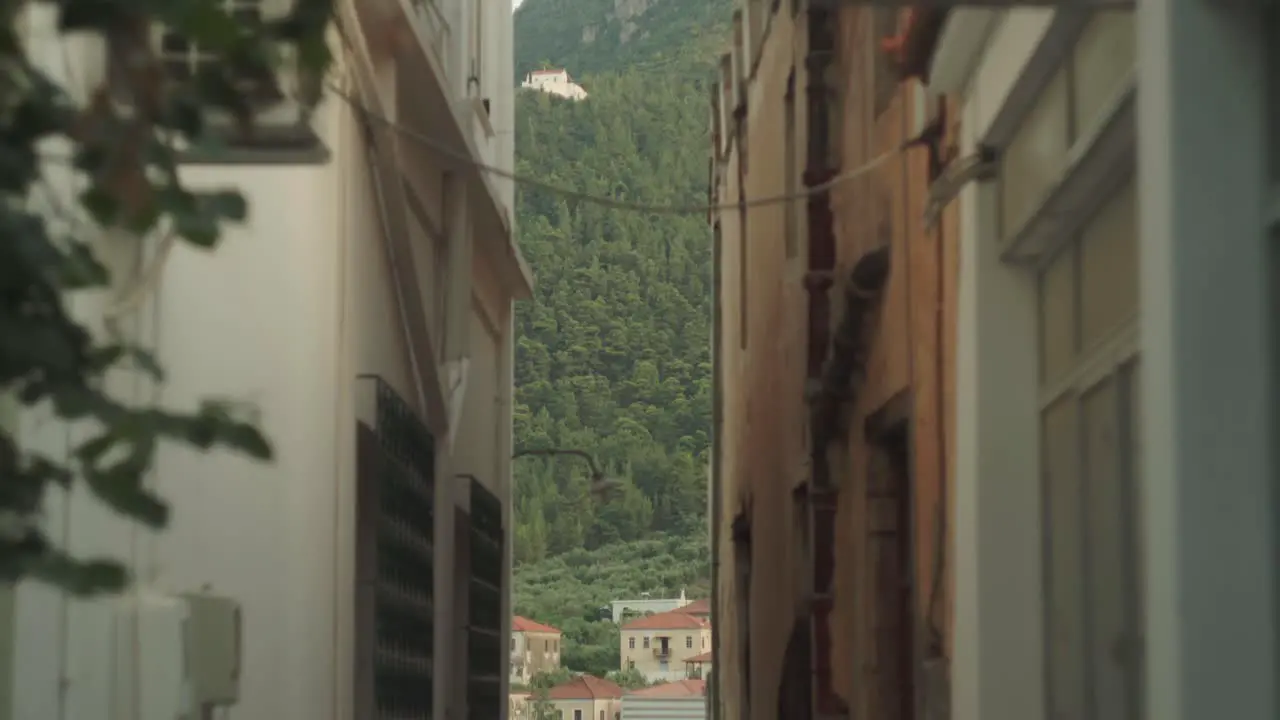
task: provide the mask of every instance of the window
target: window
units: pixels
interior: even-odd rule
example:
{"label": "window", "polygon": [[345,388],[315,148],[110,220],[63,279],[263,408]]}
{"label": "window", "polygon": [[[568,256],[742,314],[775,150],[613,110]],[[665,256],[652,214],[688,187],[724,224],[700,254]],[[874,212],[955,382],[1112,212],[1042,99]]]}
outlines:
{"label": "window", "polygon": [[1001,183],[1000,198],[1001,233],[1007,237],[1019,231],[1039,207],[1052,187],[1061,179],[1074,145],[1080,140],[1091,137],[1130,78],[1134,67],[1136,43],[1133,12],[1129,11],[1097,12],[1080,35],[1065,64],[1052,79],[1003,151],[1002,174],[1017,180]]}
{"label": "window", "polygon": [[686,636],[685,641],[686,649],[691,649],[693,646],[693,636]]}
{"label": "window", "polygon": [[702,649],[705,649],[707,645],[707,639],[704,635],[701,640],[701,645]]}
{"label": "window", "polygon": [[598,715],[599,719],[600,720],[605,720],[605,712],[602,708],[602,710],[600,710]]}
{"label": "window", "polygon": [[[182,160],[189,162],[320,162],[328,157],[309,124],[306,111],[285,89],[280,79],[278,67],[245,66],[235,69],[237,85],[249,100],[255,113],[254,131],[251,135],[240,132],[238,123],[228,114],[211,112],[205,119],[207,132],[218,137],[227,148],[216,155],[192,148],[183,153]],[[176,84],[185,84],[214,69],[223,70],[226,63],[213,53],[169,29],[157,26],[150,33],[159,60],[169,80]],[[237,24],[248,25],[284,18],[291,10],[292,0],[219,0],[222,7]],[[125,55],[116,48],[110,54],[109,70],[113,94],[124,104],[128,104],[132,95],[127,69],[113,59]],[[289,70],[286,53],[284,69]]]}
{"label": "window", "polygon": [[550,641],[548,640],[544,640],[544,652],[549,651],[550,649]]}
{"label": "window", "polygon": [[635,668],[635,664],[634,660],[628,659],[627,664],[628,669],[633,669]]}
{"label": "window", "polygon": [[645,637],[644,639],[643,637],[643,648],[647,649],[650,648],[650,639],[649,637]]}
{"label": "window", "polygon": [[583,714],[581,709],[574,709],[573,714],[574,720],[582,720]]}
{"label": "window", "polygon": [[516,640],[513,636],[510,641],[510,649],[515,652],[516,646]]}
{"label": "window", "polygon": [[1048,718],[1059,720],[1140,716],[1142,620],[1136,597],[1141,570],[1136,509],[1140,491],[1136,398],[1140,368],[1138,356],[1138,276],[1136,194],[1131,183],[1109,200],[1040,274],[1041,417],[1046,623]]}
{"label": "window", "polygon": [[801,200],[797,199],[799,178],[795,96],[795,70],[794,65],[788,77],[784,99],[785,107],[784,155],[785,195],[789,197],[784,206],[784,232],[785,254],[788,259],[795,258],[798,252],[799,231],[797,225]]}
{"label": "window", "polygon": [[628,645],[630,649],[635,649],[635,639],[634,637],[630,637],[629,639],[628,637]]}

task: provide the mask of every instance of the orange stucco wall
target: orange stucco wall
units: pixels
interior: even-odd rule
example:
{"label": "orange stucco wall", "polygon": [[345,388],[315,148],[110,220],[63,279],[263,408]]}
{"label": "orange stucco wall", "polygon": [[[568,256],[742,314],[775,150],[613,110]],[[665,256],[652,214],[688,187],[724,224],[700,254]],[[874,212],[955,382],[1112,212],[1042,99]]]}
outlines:
{"label": "orange stucco wall", "polygon": [[[798,251],[788,258],[783,204],[748,209],[745,228],[737,209],[717,213],[721,244],[720,327],[723,424],[717,458],[721,486],[719,540],[716,679],[721,717],[739,718],[746,702],[752,718],[775,717],[784,652],[812,567],[800,550],[791,490],[809,477],[808,404],[804,396],[807,341],[807,230],[803,202],[796,208]],[[857,399],[848,412],[844,443],[833,451],[833,476],[840,490],[836,530],[832,663],[835,688],[857,716],[866,716],[865,675],[873,617],[865,592],[868,582],[865,487],[869,452],[863,431],[865,418],[901,392],[909,391],[914,475],[915,623],[922,625],[935,577],[939,503],[949,476],[953,443],[956,219],[952,209],[930,230],[922,220],[929,179],[928,153],[922,148],[894,155],[867,176],[839,184],[831,194],[837,249],[837,278],[845,277],[863,253],[889,242],[892,273],[868,327],[869,354],[865,377],[856,383]],[[744,191],[747,199],[784,194],[789,189],[785,165],[787,76],[795,70],[796,171],[804,169],[806,140],[805,13],[792,20],[788,2],[773,16],[750,80],[742,141],[722,160],[714,190],[718,203],[739,202],[738,169],[746,150]],[[838,109],[833,133],[841,171],[847,172],[896,147],[917,130],[917,82],[899,83],[885,112],[873,118],[875,44],[868,9],[848,6],[840,11],[833,101]],[[740,512],[749,518],[752,539],[749,682],[742,670],[743,642],[731,523]],[[934,611],[949,644],[950,554],[944,551],[942,590]],[[834,322],[843,306],[839,284],[831,292]]]}

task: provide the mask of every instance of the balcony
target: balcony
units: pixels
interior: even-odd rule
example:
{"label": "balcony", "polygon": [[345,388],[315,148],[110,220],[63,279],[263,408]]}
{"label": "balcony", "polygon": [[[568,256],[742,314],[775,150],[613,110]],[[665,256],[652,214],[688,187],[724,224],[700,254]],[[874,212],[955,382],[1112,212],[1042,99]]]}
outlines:
{"label": "balcony", "polygon": [[654,657],[661,659],[668,659],[671,654],[671,648],[667,645],[660,645],[653,648]]}

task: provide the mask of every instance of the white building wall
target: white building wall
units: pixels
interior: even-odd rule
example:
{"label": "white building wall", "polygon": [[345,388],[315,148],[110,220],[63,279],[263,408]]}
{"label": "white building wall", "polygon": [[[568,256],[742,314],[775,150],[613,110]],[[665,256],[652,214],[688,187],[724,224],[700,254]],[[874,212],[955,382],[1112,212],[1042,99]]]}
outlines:
{"label": "white building wall", "polygon": [[[957,368],[956,535],[955,644],[953,666],[953,709],[955,720],[1035,720],[1044,716],[1043,641],[1040,507],[1038,414],[1037,301],[1032,274],[1001,262],[997,234],[997,191],[994,184],[970,183],[959,195],[961,217]],[[1018,9],[1006,12],[987,42],[973,76],[948,92],[962,90],[961,154],[974,154],[1031,55],[1048,28],[1055,11],[1047,9]]]}
{"label": "white building wall", "polygon": [[[242,602],[244,637],[241,697],[231,716],[248,720],[351,717],[353,702],[354,624],[354,435],[358,374],[378,374],[413,405],[417,399],[384,246],[384,228],[372,184],[362,130],[346,102],[330,98],[316,115],[317,130],[332,156],[327,164],[282,166],[188,166],[183,177],[190,187],[236,185],[250,202],[250,222],[229,229],[214,253],[177,245],[165,264],[160,283],[122,327],[142,344],[154,347],[169,377],[157,396],[128,374],[110,380],[121,395],[184,408],[207,396],[241,399],[257,407],[262,427],[274,444],[276,460],[267,465],[220,453],[200,454],[171,446],[160,451],[152,476],[173,510],[170,528],[158,537],[125,523],[84,494],[49,499],[49,532],[76,553],[124,558],[147,591],[178,592],[207,588]],[[104,717],[113,693],[110,618],[98,606],[68,600],[37,584],[24,584],[15,594],[13,696],[0,698],[0,719],[41,720]],[[485,312],[484,331],[473,330],[472,372],[458,445],[467,451],[440,462],[441,513],[466,494],[453,491],[453,472],[472,472],[510,504],[512,329],[510,292],[478,256],[473,323]],[[57,77],[74,79],[80,88],[93,85],[99,47],[53,35],[49,8],[32,6],[32,53]],[[453,688],[448,652],[467,643],[450,607],[451,577],[438,587],[437,715],[444,716]],[[23,439],[57,459],[87,433],[44,421],[37,412],[21,417]],[[155,245],[129,240],[103,246],[102,257],[123,278],[139,262],[137,247],[153,254]],[[86,296],[73,303],[77,315],[96,325],[108,298]],[[452,524],[441,523],[437,564],[453,572]],[[512,111],[510,77],[496,84],[495,113]],[[495,40],[491,60],[500,66],[512,51]],[[510,13],[504,25],[495,14],[491,32],[510,37]],[[423,298],[430,298],[434,278],[423,277]],[[513,143],[505,143],[506,163],[513,164]],[[117,720],[138,720],[137,713],[126,710]]]}
{"label": "white building wall", "polygon": [[625,696],[622,701],[621,720],[707,720],[707,705],[705,697],[659,698]]}
{"label": "white building wall", "polygon": [[1143,377],[1142,400],[1145,491],[1147,715],[1154,720],[1280,717],[1280,617],[1277,613],[1277,374],[1277,210],[1277,109],[1276,15],[1273,9],[1257,3],[1227,4],[1198,0],[1155,0],[1138,4],[1138,133]]}
{"label": "white building wall", "polygon": [[677,598],[619,600],[611,601],[611,612],[612,620],[615,624],[620,622],[624,611],[631,610],[640,613],[660,613],[675,610],[688,604],[682,590],[681,597]]}

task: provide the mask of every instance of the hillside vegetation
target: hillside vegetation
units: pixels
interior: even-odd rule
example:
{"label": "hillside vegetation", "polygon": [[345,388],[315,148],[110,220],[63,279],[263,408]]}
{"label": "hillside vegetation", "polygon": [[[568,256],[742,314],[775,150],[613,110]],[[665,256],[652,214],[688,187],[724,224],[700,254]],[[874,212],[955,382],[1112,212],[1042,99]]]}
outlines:
{"label": "hillside vegetation", "polygon": [[[704,216],[622,211],[573,196],[523,187],[518,200],[519,243],[538,278],[534,301],[518,305],[515,426],[517,448],[580,448],[597,458],[611,476],[626,480],[620,499],[598,506],[588,497],[588,469],[579,457],[519,459],[515,468],[516,612],[565,630],[564,662],[571,669],[598,673],[618,668],[617,628],[599,619],[597,609],[614,599],[643,592],[704,595],[708,577],[705,516],[710,434],[710,237]],[[517,171],[581,194],[650,205],[691,205],[706,198],[707,95],[715,51],[723,47],[729,0],[527,0],[515,15],[518,71],[545,64],[565,67],[588,88],[589,98],[577,103],[530,91],[519,94],[516,111]]]}
{"label": "hillside vegetation", "polygon": [[654,537],[644,540],[601,548],[593,551],[577,550],[537,563],[525,564],[516,574],[514,596],[517,612],[528,617],[555,619],[551,623],[563,631],[562,662],[567,668],[599,675],[619,669],[619,631],[604,612],[613,600],[638,598],[642,592],[649,592],[655,597],[677,597],[682,589],[690,600],[707,597],[709,593],[707,545],[704,537]]}

